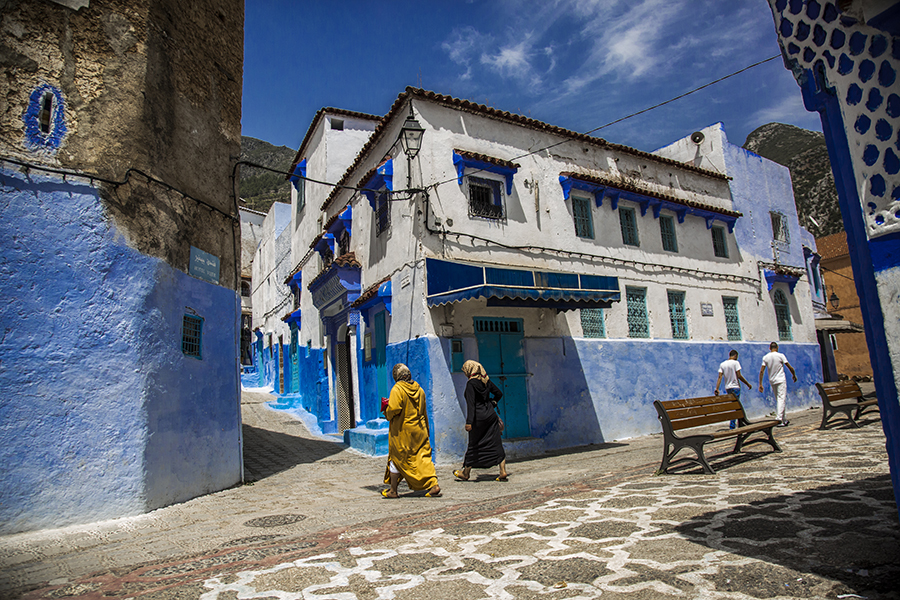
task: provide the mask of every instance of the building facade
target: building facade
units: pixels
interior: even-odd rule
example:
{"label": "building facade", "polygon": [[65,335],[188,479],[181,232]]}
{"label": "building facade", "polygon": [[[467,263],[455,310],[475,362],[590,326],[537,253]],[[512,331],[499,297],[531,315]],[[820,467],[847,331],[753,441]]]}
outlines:
{"label": "building facade", "polygon": [[[406,362],[428,395],[433,446],[439,463],[459,461],[466,447],[462,362],[479,359],[505,393],[498,409],[506,424],[506,447],[513,456],[626,438],[659,431],[652,400],[711,394],[719,365],[731,348],[738,348],[748,376],[757,370],[770,341],[779,339],[801,379],[788,391],[791,409],[816,404],[814,385],[821,373],[806,260],[787,169],[728,143],[719,124],[651,154],[449,96],[407,87],[330,190],[322,186],[320,201],[294,213],[294,256],[305,250],[290,282],[301,294],[297,312],[300,371],[320,372],[314,385],[301,385],[297,403],[316,415],[323,431],[344,432],[347,440],[379,434],[380,399],[389,394],[391,366]],[[420,149],[411,159],[400,147],[401,130],[413,120],[423,130]],[[772,397],[752,392],[742,399],[752,416],[773,411]],[[295,180],[311,176],[299,152]]]}
{"label": "building facade", "polygon": [[0,385],[4,392],[0,436],[0,534],[61,526],[142,513],[236,484],[242,479],[241,436],[238,371],[238,326],[240,314],[240,230],[231,167],[240,147],[243,3],[237,0],[199,1],[187,7],[172,0],[96,0],[73,2],[5,2],[0,18],[4,47],[0,63],[3,97],[0,107],[0,181],[3,216],[0,261],[4,269]]}
{"label": "building facade", "polygon": [[799,83],[806,109],[819,112],[835,179],[863,322],[885,435],[893,485],[900,512],[900,404],[896,387],[900,371],[900,309],[896,300],[900,286],[900,164],[900,96],[897,92],[897,78],[900,71],[900,4],[878,0],[851,0],[844,2],[769,0],[784,61]]}

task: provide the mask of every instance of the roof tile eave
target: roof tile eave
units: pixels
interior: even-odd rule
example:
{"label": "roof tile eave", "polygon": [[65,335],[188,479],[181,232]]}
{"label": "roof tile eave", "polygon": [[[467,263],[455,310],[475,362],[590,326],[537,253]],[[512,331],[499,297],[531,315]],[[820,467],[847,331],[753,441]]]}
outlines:
{"label": "roof tile eave", "polygon": [[693,208],[711,211],[731,217],[737,218],[743,216],[741,212],[706,204],[699,202],[649,190],[645,190],[623,181],[619,181],[593,176],[588,174],[566,171],[560,173],[560,176],[567,176],[591,183],[596,183],[600,185],[606,185],[628,191],[642,194]]}

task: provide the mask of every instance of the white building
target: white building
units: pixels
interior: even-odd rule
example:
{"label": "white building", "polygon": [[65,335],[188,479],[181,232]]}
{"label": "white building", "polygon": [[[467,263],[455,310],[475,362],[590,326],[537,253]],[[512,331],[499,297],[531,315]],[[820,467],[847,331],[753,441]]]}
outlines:
{"label": "white building", "polygon": [[[289,348],[302,376],[297,402],[317,416],[324,431],[367,432],[361,425],[377,417],[381,399],[389,390],[393,363],[406,362],[429,397],[433,444],[440,463],[459,460],[465,449],[462,361],[478,359],[505,393],[499,409],[506,424],[507,450],[515,455],[624,438],[659,431],[652,400],[711,394],[720,362],[736,347],[751,381],[770,340],[779,340],[801,378],[789,391],[789,406],[794,409],[816,403],[814,385],[821,373],[800,231],[787,169],[728,143],[720,124],[704,129],[697,143],[686,138],[653,155],[517,115],[419,89],[406,88],[332,189],[306,182],[306,207],[294,202],[293,257],[312,249],[295,267],[292,283],[300,292],[297,341]],[[410,116],[424,129],[420,151],[410,160],[398,141]],[[743,400],[751,416],[768,413],[773,400],[752,391]],[[328,193],[322,202],[311,203],[310,189]]]}

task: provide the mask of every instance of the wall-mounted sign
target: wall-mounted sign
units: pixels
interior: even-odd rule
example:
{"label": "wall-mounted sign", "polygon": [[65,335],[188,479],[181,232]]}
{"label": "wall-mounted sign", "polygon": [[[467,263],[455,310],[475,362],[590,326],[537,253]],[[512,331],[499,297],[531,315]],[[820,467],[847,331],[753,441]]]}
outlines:
{"label": "wall-mounted sign", "polygon": [[714,316],[713,307],[712,303],[700,303],[701,311],[701,316]]}
{"label": "wall-mounted sign", "polygon": [[189,274],[195,277],[217,284],[219,283],[219,275],[220,263],[219,258],[195,247],[191,246],[190,251]]}

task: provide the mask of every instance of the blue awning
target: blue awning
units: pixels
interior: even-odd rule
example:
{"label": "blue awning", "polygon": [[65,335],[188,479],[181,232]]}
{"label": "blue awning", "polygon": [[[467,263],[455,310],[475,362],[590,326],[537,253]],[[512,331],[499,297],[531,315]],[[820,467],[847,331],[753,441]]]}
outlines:
{"label": "blue awning", "polygon": [[487,298],[489,306],[545,307],[566,310],[581,308],[608,308],[611,303],[620,300],[619,284],[617,277],[468,265],[460,263],[426,258],[427,280],[427,306],[438,306],[449,303],[478,298]]}

